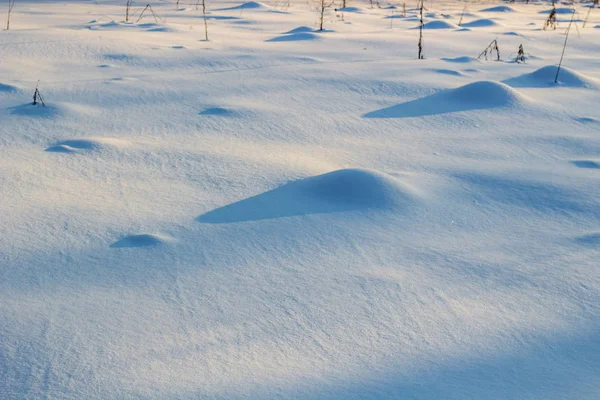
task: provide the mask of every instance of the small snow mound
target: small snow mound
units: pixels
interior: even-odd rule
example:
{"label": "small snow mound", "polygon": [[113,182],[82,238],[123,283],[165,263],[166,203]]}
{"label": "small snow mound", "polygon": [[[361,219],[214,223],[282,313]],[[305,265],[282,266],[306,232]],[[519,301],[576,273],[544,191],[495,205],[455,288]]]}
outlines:
{"label": "small snow mound", "polygon": [[411,199],[418,197],[416,191],[412,188],[393,177],[376,171],[363,169],[342,169],[305,179],[298,183],[298,188],[305,193],[329,202],[355,205],[367,208],[392,208],[404,204]]}
{"label": "small snow mound", "polygon": [[577,237],[576,240],[579,244],[586,245],[600,246],[600,232],[598,233],[592,233]]}
{"label": "small snow mound", "polygon": [[[564,7],[562,8],[556,8],[556,14],[573,14],[574,10],[573,8]],[[545,10],[538,12],[541,14],[550,14],[552,11],[552,9],[547,9],[549,10]]]}
{"label": "small snow mound", "polygon": [[500,26],[500,24],[491,19],[479,19],[477,20],[461,24],[461,27],[473,28],[492,27],[496,26]]}
{"label": "small snow mound", "polygon": [[[431,30],[436,29],[456,29],[459,27],[458,26],[452,23],[446,21],[440,20],[436,20],[425,23],[423,26],[423,29],[427,29]],[[419,29],[418,25],[417,27],[411,29]]]}
{"label": "small snow mound", "polygon": [[100,150],[112,148],[117,148],[126,146],[129,143],[121,139],[111,138],[98,138],[92,137],[90,138],[75,139],[62,141],[46,149],[47,152],[72,153],[83,151]]}
{"label": "small snow mound", "polygon": [[462,72],[454,70],[446,69],[432,69],[432,71],[437,73],[445,75],[458,76],[464,76],[464,74]]}
{"label": "small snow mound", "polygon": [[371,209],[384,210],[397,210],[417,204],[421,197],[420,193],[409,185],[394,177],[376,171],[361,169],[342,169],[320,175],[294,181],[285,184],[274,189],[210,211],[198,217],[197,222],[214,224],[256,221],[288,217],[367,210]]}
{"label": "small snow mound", "polygon": [[[542,67],[532,73],[526,74],[503,81],[507,84],[514,87],[542,87],[555,86],[555,79],[558,66],[554,65]],[[561,67],[558,79],[558,84],[565,87],[588,88],[593,88],[600,87],[600,83],[595,79],[579,73],[569,68]]]}
{"label": "small snow mound", "polygon": [[245,10],[271,10],[271,7],[263,3],[259,2],[249,1],[251,2],[246,2],[241,4],[237,6],[230,7],[218,9],[217,11],[224,11]]}
{"label": "small snow mound", "polygon": [[497,7],[492,7],[481,10],[479,11],[482,12],[517,12],[514,8],[507,6],[495,6]]}
{"label": "small snow mound", "polygon": [[341,8],[337,9],[337,11],[346,12],[359,12],[363,11],[361,8],[357,7],[344,7],[346,8]]}
{"label": "small snow mound", "polygon": [[481,63],[479,62],[481,61],[476,58],[468,56],[460,56],[462,57],[450,58],[442,58],[441,60],[448,62],[455,63]]}
{"label": "small snow mound", "polygon": [[159,245],[164,244],[172,240],[172,239],[166,236],[153,234],[140,234],[136,235],[132,235],[126,236],[122,238],[118,241],[110,245],[111,248],[129,248],[146,247],[155,246]]}
{"label": "small snow mound", "polygon": [[429,96],[365,114],[365,118],[398,118],[419,117],[457,112],[461,112],[494,108],[517,107],[525,103],[527,98],[511,87],[497,81],[478,81],[453,89],[445,90]]}
{"label": "small snow mound", "polygon": [[523,101],[525,97],[514,89],[504,83],[493,81],[478,81],[460,87],[450,91],[445,94],[446,98],[459,102],[466,103],[475,103],[491,107],[497,107],[514,105]]}
{"label": "small snow mound", "polygon": [[579,168],[588,169],[600,169],[600,162],[589,160],[575,160],[570,162],[575,166]]}
{"label": "small snow mound", "polygon": [[220,107],[210,107],[212,108],[207,108],[200,112],[200,115],[213,116],[231,116],[235,115],[235,111],[226,108]]}
{"label": "small snow mound", "polygon": [[293,29],[282,34],[290,34],[305,33],[309,33],[314,32],[314,29],[310,27],[306,26],[300,26],[298,27]]}
{"label": "small snow mound", "polygon": [[16,90],[18,89],[14,86],[0,83],[0,93],[10,93],[18,91]]}
{"label": "small snow mound", "polygon": [[311,41],[316,40],[320,38],[319,36],[313,33],[297,33],[293,34],[285,35],[276,37],[266,40],[266,42],[283,42],[304,41]]}

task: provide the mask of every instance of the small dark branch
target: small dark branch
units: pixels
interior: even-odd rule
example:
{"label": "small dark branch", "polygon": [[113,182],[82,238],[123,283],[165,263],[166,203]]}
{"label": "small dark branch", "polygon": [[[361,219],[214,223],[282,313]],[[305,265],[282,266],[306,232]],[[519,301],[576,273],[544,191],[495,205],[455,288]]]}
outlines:
{"label": "small dark branch", "polygon": [[10,22],[13,8],[16,0],[8,0],[8,8],[7,21],[6,30],[9,30],[10,28]]}
{"label": "small dark branch", "polygon": [[467,10],[467,6],[466,4],[461,14],[460,20],[459,21],[458,26],[461,26],[462,24],[463,19],[465,14]]}
{"label": "small dark branch", "polygon": [[332,6],[334,2],[333,1],[325,0],[318,0],[316,1],[317,5],[317,10],[319,14],[319,31],[323,31],[324,29],[324,18],[326,10]]}
{"label": "small dark branch", "polygon": [[39,84],[39,79],[38,81],[34,92],[33,99],[33,105],[37,105],[38,103],[38,102],[43,106],[45,106],[45,103],[41,94],[38,88]]}
{"label": "small dark branch", "polygon": [[424,59],[423,48],[423,38],[424,18],[423,14],[424,6],[424,0],[420,0],[419,6],[420,14],[419,38],[418,45],[418,59]]}
{"label": "small dark branch", "polygon": [[483,56],[487,62],[488,58],[488,54],[491,55],[495,52],[496,52],[496,61],[500,61],[500,56],[499,47],[496,39],[495,39],[482,51],[478,57],[480,60]]}
{"label": "small dark branch", "polygon": [[126,10],[125,21],[128,22],[129,22],[130,16],[130,11],[133,0],[127,0],[126,5]]}
{"label": "small dark branch", "polygon": [[205,34],[205,40],[207,41],[209,40],[208,33],[208,25],[206,13],[206,0],[202,0],[202,10],[204,22]]}
{"label": "small dark branch", "polygon": [[582,27],[585,28],[585,27],[587,23],[592,10],[595,6],[598,6],[600,0],[595,0],[593,4],[590,6],[586,15],[586,17],[583,23]]}
{"label": "small dark branch", "polygon": [[515,62],[518,63],[522,62],[525,63],[525,54],[522,43],[521,45],[520,43],[517,56]]}
{"label": "small dark branch", "polygon": [[555,78],[555,82],[557,85],[559,75],[563,60],[568,40],[570,30],[573,23],[575,14],[575,10],[574,10],[568,27],[566,32],[566,36],[561,56],[557,71]]}
{"label": "small dark branch", "polygon": [[157,17],[152,8],[150,4],[147,4],[136,21],[137,24],[143,17],[146,10],[150,10],[150,11],[154,18],[156,23],[158,23],[159,22]]}
{"label": "small dark branch", "polygon": [[543,30],[548,30],[546,29],[551,28],[555,30],[557,26],[556,15],[556,10],[554,0],[552,4],[553,8],[550,13],[543,27]]}

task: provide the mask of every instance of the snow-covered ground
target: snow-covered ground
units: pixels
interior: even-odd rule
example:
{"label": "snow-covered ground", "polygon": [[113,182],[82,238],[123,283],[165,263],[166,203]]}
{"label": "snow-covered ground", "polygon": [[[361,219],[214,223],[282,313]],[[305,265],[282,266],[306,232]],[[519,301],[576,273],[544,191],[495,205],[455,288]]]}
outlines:
{"label": "snow-covered ground", "polygon": [[[136,24],[145,2],[135,1],[130,23],[124,21],[124,1],[15,1],[10,30],[0,32],[0,399],[596,399],[600,397],[600,11],[594,8],[584,29],[587,5],[578,3],[558,85],[553,83],[569,20],[570,5],[559,4],[558,30],[541,31],[550,3],[499,3],[426,2],[423,60],[417,60],[418,21],[414,5],[370,9],[368,2],[351,1],[344,13],[327,10],[324,32],[315,32],[317,15],[312,4],[304,1],[257,3],[207,1],[209,41],[204,41],[204,21],[194,1],[150,2],[158,20],[148,13]],[[493,39],[498,40],[502,62],[476,58]],[[46,106],[30,105],[37,81]],[[514,63],[520,43],[525,48],[526,63]],[[5,24],[6,4],[0,4],[1,24]]]}

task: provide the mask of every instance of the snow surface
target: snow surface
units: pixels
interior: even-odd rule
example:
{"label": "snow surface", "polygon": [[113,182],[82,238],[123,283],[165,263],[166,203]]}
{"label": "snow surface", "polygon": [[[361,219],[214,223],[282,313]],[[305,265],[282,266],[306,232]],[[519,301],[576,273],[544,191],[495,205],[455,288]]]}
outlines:
{"label": "snow surface", "polygon": [[[558,84],[553,80],[564,42],[566,23],[551,31],[541,30],[550,2],[510,3],[511,13],[500,3],[470,4],[462,25],[475,25],[471,30],[433,29],[424,31],[425,60],[417,60],[416,11],[411,3],[405,19],[397,9],[370,7],[368,2],[349,2],[358,12],[326,11],[325,32],[317,32],[315,7],[305,2],[208,2],[209,41],[204,41],[204,18],[193,2],[150,2],[157,16],[125,22],[123,0],[16,1],[10,31],[0,31],[0,399],[600,399],[600,50],[599,14],[592,10],[587,27],[571,33]],[[465,2],[428,3],[427,24],[458,26]],[[497,38],[503,62],[477,60],[478,54]],[[37,82],[46,107],[30,104]],[[527,63],[514,63],[520,43],[527,54]],[[135,2],[132,12],[139,13],[146,2]],[[576,2],[580,16],[588,10]]]}

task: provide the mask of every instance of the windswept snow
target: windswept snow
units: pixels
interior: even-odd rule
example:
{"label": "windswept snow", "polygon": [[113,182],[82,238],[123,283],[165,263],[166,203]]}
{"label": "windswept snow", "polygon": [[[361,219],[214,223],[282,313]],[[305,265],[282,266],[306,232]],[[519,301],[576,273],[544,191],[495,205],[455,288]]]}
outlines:
{"label": "windswept snow", "polygon": [[[427,2],[422,59],[417,59],[419,10],[355,0],[342,13],[339,2],[325,11],[323,32],[313,4],[302,1],[207,1],[206,16],[197,2],[151,1],[152,12],[136,22],[146,2],[135,2],[127,23],[123,0],[32,1],[16,0],[9,30],[0,31],[0,399],[148,399],[505,400],[597,400],[600,396],[600,110],[600,32],[595,8],[585,28],[571,30],[558,81],[553,83],[565,41],[566,22],[554,30],[541,30],[551,3],[478,3]],[[502,59],[477,57],[495,39]],[[525,48],[526,63],[514,62],[520,44]],[[36,86],[46,105],[32,105]],[[560,6],[587,12],[589,3]],[[0,2],[0,16],[6,17],[6,2]]]}

